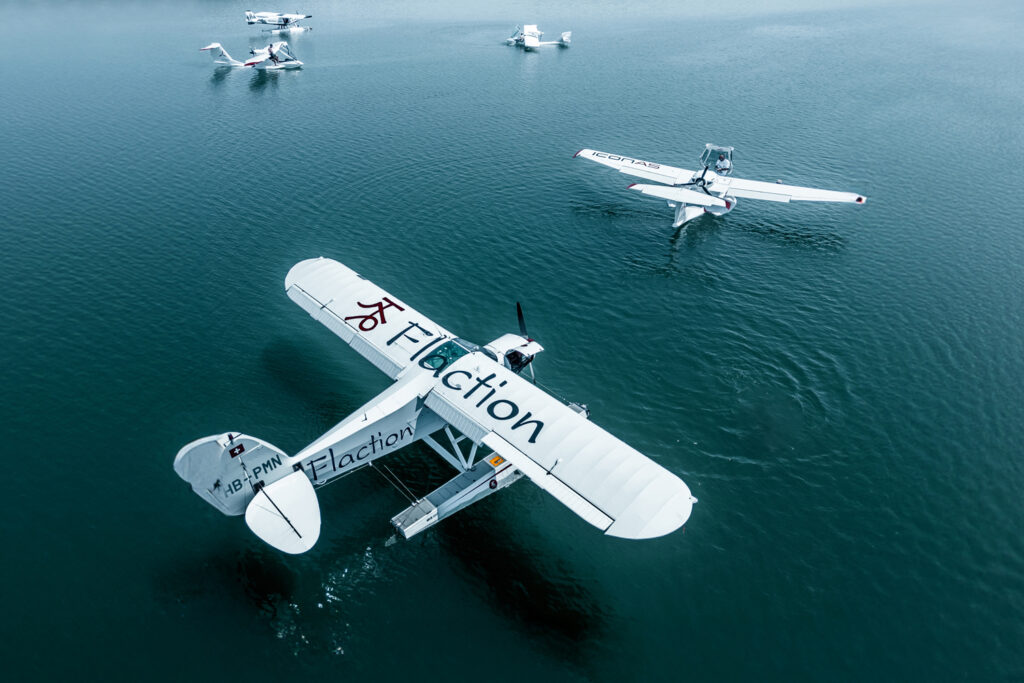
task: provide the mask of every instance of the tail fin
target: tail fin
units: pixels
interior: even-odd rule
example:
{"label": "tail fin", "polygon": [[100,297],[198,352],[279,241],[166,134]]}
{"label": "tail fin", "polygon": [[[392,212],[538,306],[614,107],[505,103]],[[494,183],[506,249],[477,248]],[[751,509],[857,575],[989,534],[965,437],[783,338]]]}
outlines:
{"label": "tail fin", "polygon": [[571,43],[572,30],[561,34],[560,45],[563,47],[568,47]]}
{"label": "tail fin", "polygon": [[242,515],[254,494],[253,488],[261,481],[275,481],[290,472],[288,456],[276,447],[262,440],[243,434],[231,432],[219,435],[205,437],[189,443],[180,450],[174,461],[175,472],[190,485],[195,493],[226,515]]}
{"label": "tail fin", "polygon": [[221,44],[215,42],[199,50],[201,51],[209,51],[213,59],[214,63],[222,65],[240,66],[241,62],[233,59],[222,46]]}
{"label": "tail fin", "polygon": [[319,536],[321,516],[316,495],[308,476],[286,454],[267,442],[244,434],[226,433],[196,440],[183,447],[175,457],[174,468],[177,474],[190,485],[195,493],[226,515],[245,515],[247,524],[258,537],[279,550],[294,554],[305,552],[314,546]]}
{"label": "tail fin", "polygon": [[248,10],[244,12],[247,24],[251,25],[256,23],[256,16],[252,11]]}

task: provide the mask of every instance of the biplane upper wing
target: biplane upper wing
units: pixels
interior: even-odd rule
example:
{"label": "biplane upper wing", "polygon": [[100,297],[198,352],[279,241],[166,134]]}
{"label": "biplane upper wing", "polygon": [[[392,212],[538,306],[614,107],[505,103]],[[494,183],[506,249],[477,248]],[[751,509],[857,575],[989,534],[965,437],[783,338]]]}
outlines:
{"label": "biplane upper wing", "polygon": [[693,179],[694,171],[683,169],[590,149],[582,149],[575,154],[573,158],[580,157],[614,168],[623,173],[648,180],[671,185],[677,185],[689,182]]}
{"label": "biplane upper wing", "polygon": [[675,475],[510,370],[477,352],[458,359],[438,372],[439,381],[425,400],[426,406],[471,439],[492,449],[582,518],[611,536],[635,539],[651,538],[667,534],[681,526],[688,519],[694,501],[686,484]]}
{"label": "biplane upper wing", "polygon": [[781,202],[802,201],[835,202],[863,204],[866,200],[864,196],[855,193],[834,191],[805,187],[727,177],[718,177],[708,188],[713,192],[719,192],[724,190],[727,194],[737,197]]}
{"label": "biplane upper wing", "polygon": [[322,257],[303,261],[292,267],[285,279],[285,287],[289,297],[392,379],[429,349],[450,338],[452,334],[389,293],[340,263]]}

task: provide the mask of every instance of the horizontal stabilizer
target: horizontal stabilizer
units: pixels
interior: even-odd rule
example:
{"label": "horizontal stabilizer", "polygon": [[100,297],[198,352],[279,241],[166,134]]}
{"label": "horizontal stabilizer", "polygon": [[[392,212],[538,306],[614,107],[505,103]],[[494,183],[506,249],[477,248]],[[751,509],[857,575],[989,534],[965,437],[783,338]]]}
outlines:
{"label": "horizontal stabilizer", "polygon": [[317,497],[309,478],[301,471],[295,471],[287,476],[260,488],[246,509],[245,517],[247,525],[259,538],[278,550],[291,554],[299,554],[310,550],[319,538],[321,519]]}
{"label": "horizontal stabilizer", "polygon": [[706,207],[714,206],[730,208],[729,203],[721,198],[681,187],[668,187],[659,185],[633,184],[629,188],[650,196],[658,197],[669,201]]}

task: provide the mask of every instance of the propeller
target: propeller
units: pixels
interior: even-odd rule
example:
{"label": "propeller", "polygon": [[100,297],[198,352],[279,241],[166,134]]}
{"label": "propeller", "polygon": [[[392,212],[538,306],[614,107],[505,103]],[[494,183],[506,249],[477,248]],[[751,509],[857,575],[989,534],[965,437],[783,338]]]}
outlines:
{"label": "propeller", "polygon": [[710,196],[711,194],[707,187],[707,181],[705,177],[709,167],[705,165],[701,174],[698,178],[688,183],[682,184],[681,187],[696,187],[704,191],[704,193]]}
{"label": "propeller", "polygon": [[530,341],[534,341],[528,335],[523,312],[521,305],[518,301],[516,305],[517,309],[517,314],[520,332],[522,336],[526,338]]}
{"label": "propeller", "polygon": [[[525,338],[530,342],[535,341],[529,337],[521,304],[517,301],[516,305],[517,309],[517,315],[519,326],[521,336]],[[532,360],[532,356],[526,361],[529,368],[532,382],[536,383],[535,373],[531,362]]]}

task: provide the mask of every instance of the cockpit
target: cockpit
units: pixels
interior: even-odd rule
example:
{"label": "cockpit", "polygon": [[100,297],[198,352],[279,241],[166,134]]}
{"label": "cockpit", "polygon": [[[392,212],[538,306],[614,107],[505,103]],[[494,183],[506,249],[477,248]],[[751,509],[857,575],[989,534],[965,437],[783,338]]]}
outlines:
{"label": "cockpit", "polygon": [[479,347],[463,339],[454,339],[440,345],[435,349],[431,351],[419,361],[420,366],[426,369],[439,370],[449,365],[465,355],[474,351],[479,350]]}
{"label": "cockpit", "polygon": [[733,147],[718,146],[711,143],[707,143],[704,150],[701,155],[700,161],[703,168],[712,170],[719,175],[726,176],[731,174],[733,167]]}

